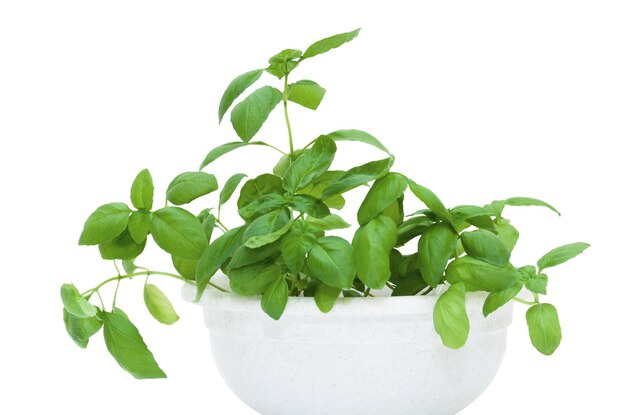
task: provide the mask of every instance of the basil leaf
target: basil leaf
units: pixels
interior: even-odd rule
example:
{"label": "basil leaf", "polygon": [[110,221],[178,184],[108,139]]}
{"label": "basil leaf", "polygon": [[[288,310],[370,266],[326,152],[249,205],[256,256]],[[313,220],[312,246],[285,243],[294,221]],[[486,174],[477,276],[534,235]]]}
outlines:
{"label": "basil leaf", "polygon": [[131,201],[135,208],[140,209],[151,210],[153,205],[153,201],[154,187],[152,177],[148,169],[144,169],[137,175],[132,184],[131,191]]}
{"label": "basil leaf", "polygon": [[276,256],[280,250],[282,241],[277,240],[277,241],[270,243],[258,248],[250,248],[243,245],[238,247],[234,252],[228,266],[229,269],[234,269],[239,268],[263,261]]}
{"label": "basil leaf", "polygon": [[457,234],[454,231],[447,223],[439,223],[432,226],[423,233],[418,243],[418,267],[424,281],[432,287],[436,287],[443,279],[444,272],[449,261],[454,252],[458,238]]}
{"label": "basil leaf", "polygon": [[561,246],[552,250],[539,259],[537,263],[540,272],[547,268],[557,266],[579,255],[591,245],[582,242],[578,242]]}
{"label": "basil leaf", "polygon": [[146,241],[146,239],[150,231],[151,213],[143,211],[139,211],[137,212],[132,212],[130,216],[128,226],[128,230],[131,236],[135,243],[140,244]]}
{"label": "basil leaf", "polygon": [[210,209],[204,209],[197,217],[201,223],[204,230],[207,241],[210,242],[212,235],[217,223],[217,219],[214,215],[210,213]]}
{"label": "basil leaf", "polygon": [[250,248],[257,248],[266,244],[271,243],[277,240],[288,231],[291,224],[291,215],[287,209],[279,209],[266,214],[254,220],[245,231],[243,235],[244,245]]}
{"label": "basil leaf", "polygon": [[342,291],[340,288],[332,287],[320,282],[317,286],[315,290],[314,299],[317,306],[320,311],[324,313],[328,313],[334,306],[338,298]]}
{"label": "basil leaf", "polygon": [[125,230],[128,224],[129,218],[131,211],[129,207],[123,203],[110,203],[98,207],[88,218],[84,225],[79,241],[79,245],[96,245],[113,240]]}
{"label": "basil leaf", "polygon": [[200,257],[208,245],[204,230],[198,219],[191,213],[181,208],[175,207],[166,207],[153,212],[150,230],[153,237],[158,246],[165,251],[171,254],[179,257],[193,260]]}
{"label": "basil leaf", "polygon": [[303,58],[309,58],[321,54],[325,53],[346,43],[352,40],[359,35],[360,28],[353,31],[332,36],[321,40],[314,43],[307,48],[303,55]]}
{"label": "basil leaf", "polygon": [[128,230],[125,230],[122,234],[112,241],[100,244],[99,249],[102,258],[108,260],[120,259],[123,260],[132,260],[138,257],[144,250],[146,243],[146,238],[140,243],[135,242]]}
{"label": "basil leaf", "polygon": [[288,100],[310,109],[316,110],[320,104],[326,92],[327,91],[315,82],[310,80],[301,80],[288,86],[288,95],[287,93]]}
{"label": "basil leaf", "polygon": [[315,244],[316,240],[315,234],[301,220],[297,220],[289,231],[282,240],[281,248],[282,258],[290,271],[296,274],[302,271],[305,261],[306,256]]}
{"label": "basil leaf", "polygon": [[180,205],[188,203],[200,197],[208,194],[218,189],[217,181],[214,175],[203,172],[186,172],[175,177],[168,187],[166,195],[168,201],[176,205]]}
{"label": "basil leaf", "polygon": [[524,285],[520,282],[517,282],[511,287],[504,290],[500,291],[493,292],[488,295],[484,303],[483,308],[483,315],[486,317],[493,312],[507,303],[516,296],[520,292]]}
{"label": "basil leaf", "polygon": [[226,203],[231,197],[234,192],[241,181],[246,175],[242,173],[238,173],[231,176],[226,182],[223,187],[219,197],[219,204],[220,206]]}
{"label": "basil leaf", "polygon": [[320,200],[308,195],[294,195],[288,204],[291,207],[295,210],[306,214],[311,216],[315,218],[323,218],[330,215],[330,211],[326,204]]}
{"label": "basil leaf", "polygon": [[234,107],[231,113],[231,122],[237,134],[243,142],[248,142],[260,129],[278,103],[283,99],[283,94],[275,88],[269,86],[265,86],[256,90]]}
{"label": "basil leaf", "polygon": [[64,307],[63,312],[63,318],[66,330],[68,334],[77,345],[82,348],[86,348],[89,342],[89,338],[98,332],[102,326],[102,319],[97,315],[86,318],[81,318],[71,314]]}
{"label": "basil leaf", "polygon": [[351,225],[347,223],[344,219],[339,216],[335,214],[331,214],[322,218],[318,219],[314,217],[308,217],[306,221],[311,225],[315,227],[320,230],[324,231],[338,229],[345,229],[350,227]]}
{"label": "basil leaf", "polygon": [[182,258],[173,255],[171,256],[173,265],[177,272],[183,277],[189,280],[195,280],[196,273],[199,261],[198,259],[193,260]]}
{"label": "basil leaf", "polygon": [[179,317],[175,311],[173,306],[168,298],[158,287],[152,284],[144,284],[144,301],[149,312],[157,321],[163,324],[170,325],[179,320]]}
{"label": "basil leaf", "polygon": [[474,231],[461,233],[461,239],[464,249],[470,256],[501,267],[506,266],[509,262],[511,253],[499,238],[491,232],[483,230],[478,230]]}
{"label": "basil leaf", "polygon": [[283,195],[284,191],[282,185],[283,181],[280,177],[270,174],[264,174],[249,180],[242,186],[237,204],[238,208],[241,209],[257,200],[263,196],[270,195],[270,194]]}
{"label": "basil leaf", "polygon": [[312,183],[300,190],[298,193],[308,195],[321,200],[330,208],[341,209],[345,206],[345,199],[340,195],[332,195],[322,198],[322,195],[326,189],[328,187],[336,180],[343,176],[346,173],[342,171],[326,171]]}
{"label": "basil leaf", "polygon": [[404,245],[411,240],[418,236],[423,234],[433,223],[428,217],[424,216],[415,216],[405,221],[398,226],[397,231],[397,235],[396,248]]}
{"label": "basil leaf", "polygon": [[276,263],[270,262],[263,262],[240,268],[229,270],[230,287],[235,293],[246,296],[261,294],[267,289],[269,285],[282,275],[282,267]]}
{"label": "basil leaf", "polygon": [[278,78],[281,79],[293,70],[297,66],[298,62],[292,61],[288,61],[286,62],[280,62],[274,63],[265,69],[265,71]]}
{"label": "basil leaf", "polygon": [[514,198],[509,198],[503,201],[504,204],[510,206],[533,206],[546,207],[561,216],[561,213],[555,208],[551,205],[545,202],[538,199],[525,197],[512,197]]}
{"label": "basil leaf", "polygon": [[453,284],[459,281],[464,282],[466,291],[485,291],[492,292],[501,291],[511,287],[519,281],[520,277],[519,273],[513,266],[509,264],[505,267],[499,267],[477,259],[467,256],[453,260],[448,266],[446,272],[446,279]]}
{"label": "basil leaf", "polygon": [[562,337],[561,329],[557,311],[553,305],[545,303],[543,304],[537,304],[529,308],[526,314],[527,326],[528,324],[530,338],[533,345],[539,352],[545,355],[552,355],[556,350],[560,344]]}
{"label": "basil leaf", "polygon": [[409,179],[408,183],[409,187],[416,197],[422,201],[436,216],[454,226],[454,221],[449,211],[445,207],[439,198],[430,190],[425,187],[418,184]]}
{"label": "basil leaf", "polygon": [[526,288],[532,292],[545,295],[547,294],[547,287],[548,279],[547,275],[543,274],[536,274],[534,275],[530,275],[524,284]]}
{"label": "basil leaf", "polygon": [[288,301],[289,287],[283,275],[282,275],[268,286],[263,293],[261,300],[261,307],[265,313],[275,320],[279,320],[285,309]]}
{"label": "basil leaf", "polygon": [[311,276],[330,286],[338,288],[350,289],[356,273],[356,266],[354,254],[352,246],[345,240],[339,237],[333,236],[326,236],[318,239],[310,251],[305,262]]}
{"label": "basil leaf", "polygon": [[505,246],[509,251],[513,250],[517,242],[519,237],[519,233],[515,227],[511,225],[509,220],[502,218],[498,218],[495,222],[495,226],[498,238],[502,241]]}
{"label": "basil leaf", "polygon": [[260,197],[242,208],[238,210],[239,215],[246,221],[253,221],[259,217],[270,213],[278,208],[283,207],[286,203],[285,199],[283,196],[275,194],[268,194]]}
{"label": "basil leaf", "polygon": [[357,277],[366,285],[375,289],[382,289],[391,276],[390,269],[390,253],[397,239],[396,226],[392,220],[382,215],[361,226],[356,232],[352,243],[356,260]]}
{"label": "basil leaf", "polygon": [[351,129],[347,130],[338,130],[327,135],[335,141],[352,141],[359,142],[371,145],[391,155],[390,151],[377,139],[368,133],[364,131],[355,129]]}
{"label": "basil leaf", "polygon": [[135,272],[137,268],[137,267],[134,262],[134,260],[122,260],[122,264],[123,268],[127,274],[131,274]]}
{"label": "basil leaf", "polygon": [[208,165],[223,155],[228,153],[236,149],[250,145],[260,145],[270,147],[268,144],[260,141],[256,141],[252,142],[232,142],[221,145],[211,150],[207,155],[203,161],[200,166],[200,170],[204,169]]}
{"label": "basil leaf", "polygon": [[273,64],[285,63],[299,58],[302,56],[302,51],[294,49],[286,49],[273,56],[269,59],[268,63]]}
{"label": "basil leaf", "polygon": [[355,167],[349,170],[339,178],[326,187],[320,197],[323,201],[332,196],[346,192],[359,186],[364,185],[373,180],[376,180],[386,175],[393,164],[395,158],[391,157],[386,159],[370,162],[360,166]]}
{"label": "basil leaf", "polygon": [[412,296],[416,295],[421,291],[425,289],[428,285],[421,277],[418,271],[417,275],[412,275],[401,278],[397,280],[395,288],[392,292],[391,296]]}
{"label": "basil leaf", "polygon": [[60,291],[63,304],[65,309],[71,314],[80,318],[89,318],[95,316],[97,312],[97,308],[91,304],[84,298],[73,284],[63,284]]}
{"label": "basil leaf", "polygon": [[158,365],[137,329],[121,310],[115,309],[112,313],[104,312],[104,337],[106,346],[110,353],[122,368],[138,379],[144,379],[163,378],[167,377]]}
{"label": "basil leaf", "polygon": [[321,176],[330,166],[334,158],[336,150],[336,145],[331,139],[325,136],[320,136],[315,140],[315,144],[311,148],[306,150],[290,165],[285,174],[285,179],[283,185],[284,189],[292,193],[296,193],[299,190],[304,188]]}
{"label": "basil leaf", "polygon": [[232,81],[231,82],[226,89],[221,99],[218,114],[220,124],[223,118],[223,117],[232,104],[243,92],[260,78],[263,72],[263,69],[257,69],[245,73],[239,76]]}
{"label": "basil leaf", "polygon": [[403,175],[396,173],[390,173],[375,182],[369,190],[358,211],[357,218],[360,225],[363,225],[375,218],[389,206],[402,196],[407,186],[407,180]]}
{"label": "basil leaf", "polygon": [[465,288],[463,282],[457,282],[449,287],[437,300],[433,313],[435,329],[440,336],[445,346],[452,349],[458,349],[465,345],[469,334],[470,325],[466,309],[465,298]]}

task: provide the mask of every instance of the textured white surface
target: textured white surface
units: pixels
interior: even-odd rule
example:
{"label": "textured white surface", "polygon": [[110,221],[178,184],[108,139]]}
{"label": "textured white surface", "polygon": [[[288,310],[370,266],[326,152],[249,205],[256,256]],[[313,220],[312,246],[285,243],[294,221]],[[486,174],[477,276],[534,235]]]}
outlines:
{"label": "textured white surface", "polygon": [[[378,297],[371,299],[341,298],[330,313],[324,314],[317,309],[312,298],[291,298],[280,321],[273,321],[261,311],[258,297],[243,297],[208,289],[200,302],[204,310],[205,320],[211,334],[211,346],[216,364],[226,382],[238,397],[253,409],[264,415],[379,415],[385,413],[396,415],[444,415],[455,414],[476,399],[488,386],[497,372],[506,348],[507,327],[511,321],[513,306],[509,305],[485,319],[481,313],[484,294],[468,294],[467,303],[472,329],[466,346],[458,351],[445,348],[433,328],[432,311],[437,297]],[[184,298],[191,299],[196,287],[186,285],[183,292]]]}

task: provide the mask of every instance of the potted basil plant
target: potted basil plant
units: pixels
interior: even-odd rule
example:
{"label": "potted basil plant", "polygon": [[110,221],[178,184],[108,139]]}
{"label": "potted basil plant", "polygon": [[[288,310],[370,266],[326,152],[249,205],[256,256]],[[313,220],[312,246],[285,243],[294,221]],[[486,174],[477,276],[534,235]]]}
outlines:
{"label": "potted basil plant", "polygon": [[[465,407],[483,392],[495,375],[503,357],[513,301],[529,307],[526,316],[531,343],[541,354],[552,355],[562,340],[557,308],[541,299],[547,292],[548,270],[582,253],[590,245],[578,242],[555,248],[532,265],[516,266],[509,261],[520,233],[503,215],[510,206],[541,206],[560,214],[552,205],[534,198],[514,197],[482,205],[462,205],[449,208],[430,190],[404,174],[393,171],[394,156],[378,139],[363,131],[352,129],[324,133],[298,149],[293,139],[288,110],[293,104],[315,111],[327,91],[313,80],[293,79],[299,66],[356,38],[359,29],[317,41],[303,51],[288,48],[269,58],[269,66],[241,74],[228,85],[219,105],[219,121],[230,111],[230,120],[239,140],[217,146],[206,155],[198,171],[181,172],[167,187],[164,207],[154,207],[154,184],[149,170],[140,171],[132,183],[129,204],[119,202],[102,205],[88,217],[79,240],[80,245],[97,245],[103,259],[114,261],[118,273],[84,292],[71,283],[62,285],[63,317],[68,334],[82,349],[101,328],[106,346],[119,365],[138,379],[166,377],[131,320],[116,303],[117,292],[124,280],[144,278],[144,299],[148,312],[163,324],[174,324],[179,317],[165,294],[155,284],[161,276],[184,281],[184,296],[203,305],[211,337],[213,354],[223,377],[236,394],[252,408],[264,414],[453,414]],[[278,152],[274,171],[250,178],[243,171],[228,178],[219,189],[215,175],[206,171],[216,159],[242,147],[255,147],[262,158],[270,151]],[[344,171],[331,169],[337,149],[345,141],[357,141],[381,150],[382,158]],[[347,220],[338,215],[353,188],[370,186],[353,220],[357,228],[351,241],[332,234],[336,230],[350,227]],[[285,147],[256,139],[265,121],[277,107],[282,107],[287,130]],[[154,270],[139,265],[139,257],[150,238],[171,258],[175,272]],[[180,206],[214,193],[218,196],[196,215]],[[404,210],[404,197],[416,197],[425,207],[409,215]],[[118,284],[111,305],[107,306],[99,291],[106,284]],[[226,208],[237,210],[241,222],[224,224],[220,213]],[[263,85],[240,99],[266,73],[281,86]],[[230,202],[239,187],[236,202]]]}

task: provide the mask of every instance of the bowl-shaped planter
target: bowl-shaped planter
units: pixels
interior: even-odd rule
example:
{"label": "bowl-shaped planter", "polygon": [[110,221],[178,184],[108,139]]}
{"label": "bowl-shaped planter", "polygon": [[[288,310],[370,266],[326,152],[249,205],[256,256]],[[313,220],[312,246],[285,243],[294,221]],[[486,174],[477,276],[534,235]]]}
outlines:
{"label": "bowl-shaped planter", "polygon": [[[512,303],[508,304],[486,318],[481,313],[485,295],[478,293],[467,294],[467,309],[472,329],[466,346],[458,350],[446,349],[433,327],[433,310],[437,295],[402,297],[340,298],[328,314],[319,313],[313,298],[291,298],[281,320],[271,320],[259,307],[259,298],[207,290],[201,300],[206,324],[210,331],[213,356],[224,380],[238,397],[255,411],[265,415],[325,415],[344,414],[443,415],[454,414],[467,406],[484,391],[496,375],[506,348],[507,328],[512,318]],[[186,299],[193,299],[195,287],[187,285],[182,292]]]}

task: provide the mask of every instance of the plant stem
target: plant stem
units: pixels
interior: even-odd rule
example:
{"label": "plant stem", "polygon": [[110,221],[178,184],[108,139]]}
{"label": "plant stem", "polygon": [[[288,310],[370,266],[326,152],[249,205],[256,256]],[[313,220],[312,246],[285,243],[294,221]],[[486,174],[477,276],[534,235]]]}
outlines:
{"label": "plant stem", "polygon": [[286,155],[289,153],[286,153],[277,147],[274,146],[268,143],[264,143],[266,146],[271,148],[279,152],[284,155]]}
{"label": "plant stem", "polygon": [[539,304],[537,303],[541,302],[539,300],[539,294],[537,293],[533,293],[535,303]]}
{"label": "plant stem", "polygon": [[229,230],[228,227],[227,227],[221,222],[219,218],[217,218],[216,221],[216,223],[222,227],[224,231],[228,231]]}
{"label": "plant stem", "polygon": [[288,89],[288,74],[286,74],[284,78],[283,104],[284,110],[285,119],[287,127],[288,135],[289,138],[290,156],[293,161],[295,158],[295,154],[293,142],[293,137],[288,111],[287,95]]}
{"label": "plant stem", "polygon": [[364,297],[365,297],[369,296],[371,289],[370,287],[367,287],[363,293]]}
{"label": "plant stem", "polygon": [[116,300],[117,296],[121,281],[121,278],[119,277],[118,276],[116,288],[114,294],[112,306],[112,309],[115,309],[116,304]]}
{"label": "plant stem", "polygon": [[536,302],[532,302],[521,299],[517,297],[514,297],[513,300],[520,303],[528,305],[532,305],[531,306],[536,304]]}

